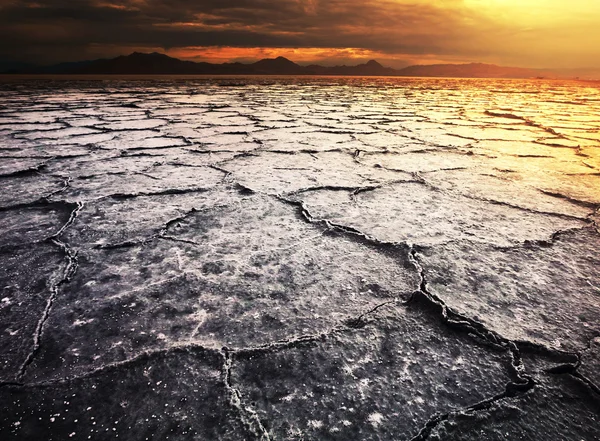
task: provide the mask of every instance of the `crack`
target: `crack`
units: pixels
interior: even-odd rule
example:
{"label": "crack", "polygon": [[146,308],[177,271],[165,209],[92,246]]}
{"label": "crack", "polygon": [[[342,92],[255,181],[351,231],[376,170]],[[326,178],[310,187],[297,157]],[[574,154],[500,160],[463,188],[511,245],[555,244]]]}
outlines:
{"label": "crack", "polygon": [[163,179],[154,176],[148,173],[140,171],[134,171],[133,174],[135,174],[149,178],[153,180],[160,181]]}
{"label": "crack", "polygon": [[75,207],[71,213],[69,218],[66,223],[62,226],[58,232],[53,235],[50,239],[54,241],[62,248],[66,247],[65,243],[60,242],[59,237],[63,234],[65,230],[71,226],[84,206],[84,202],[76,202]]}
{"label": "crack", "polygon": [[184,189],[173,188],[152,192],[126,193],[116,193],[101,197],[97,200],[108,198],[117,199],[129,199],[141,197],[157,196],[170,195],[177,195],[193,193],[200,193],[209,192],[213,188],[199,187],[198,187]]}
{"label": "crack", "polygon": [[600,176],[600,172],[590,172],[588,173],[563,173],[565,177],[566,176],[583,176],[587,177],[594,176]]}
{"label": "crack", "polygon": [[46,301],[46,305],[41,317],[37,323],[33,338],[33,346],[19,370],[17,377],[17,381],[21,381],[25,376],[29,367],[33,362],[41,346],[41,340],[45,325],[49,317],[54,304],[58,295],[59,289],[62,285],[68,283],[72,278],[77,270],[78,265],[77,256],[77,252],[73,250],[65,243],[60,240],[60,237],[64,232],[68,228],[72,225],[84,204],[78,201],[68,220],[59,231],[46,240],[60,248],[66,257],[66,263],[61,278],[50,286],[50,294]]}
{"label": "crack", "polygon": [[40,341],[44,326],[49,316],[52,307],[58,294],[58,287],[55,285],[50,288],[51,293],[47,300],[45,308],[40,319],[37,324],[33,338],[33,346],[20,368],[17,374],[17,381],[21,381],[26,374],[28,368],[33,361],[40,347]]}
{"label": "crack", "polygon": [[507,383],[505,391],[490,398],[481,401],[469,406],[442,414],[437,414],[430,418],[416,435],[409,440],[412,441],[424,441],[428,439],[432,431],[438,426],[453,416],[473,414],[474,413],[489,409],[496,403],[507,398],[511,398],[525,393],[529,391],[534,387],[534,383],[533,379],[529,378],[525,383]]}
{"label": "crack", "polygon": [[[207,167],[211,168],[225,174],[224,175],[223,180],[227,180],[229,178],[233,175],[233,173],[219,166],[218,164],[222,164],[228,162],[228,160],[224,160],[226,161],[217,162],[216,164],[211,164],[207,165]],[[243,156],[241,155],[237,155],[233,158],[231,158],[231,160],[235,159],[240,156]],[[245,156],[247,155],[242,155]]]}
{"label": "crack", "polygon": [[541,193],[561,199],[566,200],[576,205],[581,206],[585,208],[589,208],[595,211],[600,208],[600,205],[570,197],[570,196],[559,193],[541,189],[538,189]]}
{"label": "crack", "polygon": [[[123,150],[122,156],[135,156],[135,154],[130,154],[127,152],[135,152],[148,150],[151,151],[158,151],[176,149],[180,149],[185,146],[189,146],[193,145],[190,141],[188,144],[178,145],[175,144],[157,147],[139,146],[141,147],[130,147]],[[161,137],[157,137],[158,139],[163,138]],[[152,138],[146,138],[149,139],[154,139]],[[156,154],[152,156],[157,156]],[[106,149],[109,150],[111,149]]]}
{"label": "crack", "polygon": [[105,172],[97,173],[86,175],[82,175],[76,176],[76,179],[85,181],[87,180],[91,180],[99,177],[116,176],[124,176],[130,174],[128,171],[115,171],[113,172]]}
{"label": "crack", "polygon": [[[538,239],[526,240],[521,243],[509,246],[493,245],[492,248],[501,251],[506,251],[518,248],[548,247],[553,246],[556,241],[560,240],[561,236],[573,233],[576,233],[590,229],[591,225],[587,225],[582,227],[577,227],[554,231],[548,239]],[[593,221],[586,219],[584,220],[593,224]]]}
{"label": "crack", "polygon": [[[290,349],[306,347],[311,347],[315,345],[319,342],[325,341],[327,338],[335,333],[342,332],[346,327],[351,328],[345,324],[345,322],[343,322],[319,334],[312,334],[289,338],[257,346],[244,347],[233,349],[228,349],[228,351],[241,357],[250,358],[257,355],[278,353],[277,352]],[[350,318],[345,321],[351,320]]]}
{"label": "crack", "polygon": [[[434,173],[444,171],[454,171],[467,170],[471,167],[462,166],[450,167],[444,167],[432,170],[413,172],[407,170],[389,167],[385,166],[380,163],[376,163],[370,167],[381,169],[392,172],[399,173],[403,173],[411,175],[415,173],[423,173],[427,174],[430,173]],[[416,153],[422,153],[425,151],[410,151],[412,152],[402,153],[398,154],[399,156]],[[356,157],[355,161],[362,166],[369,167],[369,165],[362,162]],[[385,153],[396,155],[396,153],[390,152]],[[375,151],[371,154],[376,153]]]}
{"label": "crack", "polygon": [[144,238],[127,240],[122,242],[115,243],[109,244],[97,244],[93,246],[94,249],[103,250],[113,250],[126,248],[130,248],[138,246],[143,246],[147,244],[152,242],[158,238],[158,235],[152,235],[152,236]]}
{"label": "crack", "polygon": [[73,203],[65,201],[49,201],[46,197],[42,197],[34,201],[21,203],[4,206],[0,206],[0,212],[13,211],[11,210],[27,209],[46,208],[54,206],[58,206],[62,205],[69,206],[76,206],[76,203]]}
{"label": "crack", "polygon": [[[304,154],[313,155],[327,153],[349,153],[347,148],[340,147],[338,148],[321,149],[315,148],[305,148],[293,150],[269,149],[259,149],[260,152],[277,154],[290,155]],[[304,144],[310,146],[309,144]]]}
{"label": "crack", "polygon": [[[499,205],[532,213],[558,217],[560,218],[584,221],[588,219],[577,216],[561,213],[532,209],[508,202],[470,195],[462,192],[457,192],[467,198],[489,203],[495,205]],[[564,199],[568,199],[569,201],[588,208],[591,204],[576,202],[570,198],[564,197]],[[540,191],[551,196],[560,197],[559,195],[543,191],[538,189]],[[444,191],[439,189],[437,190]]]}
{"label": "crack", "polygon": [[417,269],[421,281],[419,289],[412,294],[411,301],[420,301],[426,305],[435,309],[442,317],[443,321],[451,327],[464,331],[484,343],[501,351],[510,350],[515,356],[523,352],[547,355],[567,359],[578,367],[580,357],[578,353],[556,350],[534,342],[519,340],[510,340],[502,336],[496,332],[488,329],[486,326],[455,311],[451,308],[438,296],[433,293],[429,290],[424,268],[420,264],[417,254],[417,248],[411,247],[409,256],[410,260]]}
{"label": "crack", "polygon": [[200,210],[198,210],[194,207],[190,209],[182,215],[179,216],[171,219],[165,223],[164,227],[161,230],[159,234],[161,236],[165,235],[168,231],[169,228],[174,225],[185,220],[190,216],[198,212]]}
{"label": "crack", "polygon": [[[554,148],[567,149],[576,150],[574,151],[579,152],[581,148],[578,144],[578,146],[569,146],[557,143],[547,142],[543,142],[546,140],[552,138],[544,138],[532,141],[531,140],[532,143],[545,146]],[[563,139],[567,138],[561,137],[559,138]]]}
{"label": "crack", "polygon": [[[587,221],[590,219],[567,214],[533,209],[503,201],[482,197],[476,196],[456,190],[445,190],[433,184],[425,179],[420,173],[427,174],[442,171],[448,171],[468,169],[464,167],[446,168],[424,172],[415,172],[411,173],[405,170],[389,168],[380,164],[376,164],[372,166],[376,168],[381,168],[389,171],[410,174],[416,179],[412,180],[406,180],[390,181],[389,185],[397,183],[418,183],[423,184],[434,190],[448,194],[449,193],[459,194],[464,197],[473,200],[484,202],[495,205],[505,206],[511,208],[524,211],[535,214],[539,214],[574,220]],[[579,206],[596,209],[597,205],[573,199],[563,195],[542,190],[536,188],[538,191],[551,196],[565,199]]]}
{"label": "crack", "polygon": [[372,191],[382,187],[384,185],[360,186],[348,186],[326,185],[321,185],[319,186],[307,187],[303,188],[287,193],[286,192],[286,196],[295,196],[303,193],[323,191],[345,191],[350,193],[353,195],[364,192]]}
{"label": "crack", "polygon": [[597,385],[591,380],[576,370],[575,372],[568,372],[568,374],[574,378],[575,378],[581,382],[594,392],[596,394],[600,396],[600,387]]}
{"label": "crack", "polygon": [[[375,306],[369,310],[357,316],[358,317],[348,319],[344,321],[345,325],[350,328],[357,329],[365,327],[367,323],[365,317],[374,313],[380,309],[392,304],[396,304],[398,300],[394,299],[394,300],[387,301],[379,304]],[[402,304],[407,305],[407,301]]]}
{"label": "crack", "polygon": [[[57,158],[61,159],[65,158],[69,158],[72,156],[59,156],[53,157],[49,155],[45,154],[39,155],[32,154],[28,154],[25,156],[21,154],[21,155],[16,154],[12,155],[10,154],[0,153],[0,158],[7,159],[15,159],[20,160],[27,159],[31,159],[48,160],[52,158]],[[14,148],[9,148],[0,146],[0,152],[7,152],[14,153],[16,149]],[[86,156],[86,154],[80,156]]]}
{"label": "crack", "polygon": [[46,195],[41,198],[43,200],[48,200],[54,196],[58,194],[62,193],[68,189],[71,185],[72,179],[69,175],[67,178],[63,178],[62,181],[63,186],[60,188]]}
{"label": "crack", "polygon": [[[538,345],[534,348],[535,352],[540,352],[545,355],[556,356],[565,359],[565,362],[551,367],[544,370],[546,373],[554,375],[568,375],[584,385],[594,393],[600,396],[600,387],[585,375],[580,372],[580,369],[583,364],[583,354],[586,352],[591,350],[591,346],[596,337],[589,340],[587,348],[578,353],[564,353]],[[525,344],[532,345],[529,342],[523,342],[520,344]]]}
{"label": "crack", "polygon": [[192,240],[177,237],[169,235],[163,235],[158,237],[160,239],[167,240],[175,242],[184,243],[197,246],[201,245],[200,243]]}
{"label": "crack", "polygon": [[219,350],[210,348],[194,343],[187,343],[183,344],[175,345],[162,349],[146,350],[129,358],[122,360],[107,363],[83,373],[60,378],[56,378],[35,382],[27,383],[20,381],[7,381],[0,383],[0,388],[5,387],[34,388],[48,388],[71,383],[75,381],[82,380],[104,374],[108,371],[131,366],[139,362],[148,361],[161,357],[167,357],[173,354],[196,352],[201,354],[205,357],[212,357],[216,360],[220,359],[221,353]]}
{"label": "crack", "polygon": [[[390,183],[379,185],[356,187],[332,186],[320,186],[301,189],[276,198],[280,201],[293,206],[299,211],[300,217],[309,223],[326,227],[324,234],[341,234],[377,247],[391,247],[409,255],[408,259],[420,277],[419,290],[413,293],[405,304],[409,302],[419,303],[435,310],[449,327],[454,328],[499,351],[505,351],[510,357],[510,366],[517,381],[508,383],[504,392],[469,406],[440,415],[434,415],[412,440],[425,440],[435,427],[453,415],[460,413],[474,413],[491,407],[497,401],[524,393],[534,386],[533,380],[526,375],[521,356],[521,353],[553,351],[543,346],[527,342],[510,341],[496,333],[488,330],[484,325],[459,314],[446,305],[443,300],[428,290],[425,272],[420,264],[415,250],[411,245],[383,242],[356,229],[327,220],[314,218],[304,202],[287,199],[292,196],[311,191],[327,190],[332,191],[347,191],[351,193],[351,198],[362,192],[372,191]],[[259,353],[269,353],[306,345],[317,344],[332,333],[362,328],[368,324],[367,318],[381,309],[399,302],[397,298],[376,305],[367,311],[346,320],[326,333],[296,337],[265,345],[238,349],[207,350],[222,363],[223,382],[231,405],[237,410],[244,425],[257,439],[270,440],[270,435],[256,410],[243,404],[241,391],[232,384],[232,369],[237,357],[250,357]],[[133,246],[157,239],[169,240],[199,245],[193,241],[176,237],[168,234],[171,227],[196,211],[193,207],[189,212],[166,222],[160,230],[149,238],[137,240],[126,241],[119,244],[98,246],[102,248]],[[598,387],[576,370],[580,361],[576,355],[552,352],[553,355],[560,355],[567,362],[550,368],[549,372],[583,377],[580,381],[587,381],[590,388]],[[68,221],[55,235],[48,239],[55,245],[61,247],[69,262],[73,262],[73,275],[77,268],[76,254],[58,238],[72,224],[77,214],[72,214]],[[109,369],[127,365],[147,357],[159,356],[145,353],[127,360],[102,366],[85,375],[96,375]],[[105,196],[120,199],[167,194],[180,194],[197,191],[207,191],[211,189],[193,190],[175,190],[163,192],[130,194],[118,194]],[[555,130],[544,127],[522,117],[510,114],[503,114],[486,111],[488,115],[517,119],[561,137]],[[38,324],[38,342],[42,335],[44,324],[48,317],[59,290],[57,283],[45,311],[46,319],[42,318]],[[572,229],[555,232],[548,241],[526,241],[525,245],[546,246],[550,245],[562,234],[580,229]],[[498,204],[542,214],[553,215],[559,214],[530,210],[507,203],[471,197],[485,202]],[[259,193],[249,187],[235,182],[235,187],[243,196]],[[332,126],[321,125],[324,133],[348,133],[356,140],[355,133],[343,130],[337,130]],[[210,151],[194,151],[189,149],[190,140],[180,137],[186,145],[162,148],[167,149],[180,147],[191,152],[202,154],[211,153]],[[436,189],[418,173],[414,173],[415,181],[396,181],[399,182],[416,182]],[[316,149],[304,149],[299,152],[313,156],[324,151]],[[224,180],[233,174],[215,164],[212,168],[225,174]],[[261,151],[285,154],[298,154],[298,151],[261,150]],[[70,178],[64,182],[64,188],[47,196],[48,198],[63,191],[69,186]],[[221,106],[210,104],[207,111],[231,107],[228,105]],[[257,156],[243,154],[217,163],[221,165],[242,156]],[[360,150],[355,152],[355,160],[359,163]],[[437,146],[433,143],[421,142],[426,146]],[[592,219],[589,219],[595,226],[598,231],[598,223]],[[68,264],[63,275],[64,281],[68,272]],[[328,151],[347,152],[343,148]],[[161,350],[151,354],[170,353]],[[146,116],[151,117],[150,110],[145,110]],[[128,156],[147,155],[140,152]],[[14,386],[19,384],[6,382],[7,386]],[[174,351],[189,350],[186,348],[178,348]],[[563,215],[567,217],[582,220],[578,217]],[[124,104],[130,107],[139,107],[133,104]],[[389,119],[389,123],[401,120]],[[247,135],[247,132],[231,132]],[[139,173],[154,179],[151,175]],[[416,114],[409,117],[419,118]],[[435,122],[427,117],[426,121]],[[192,347],[200,349],[201,345]],[[241,112],[237,112],[240,116],[244,116]],[[595,210],[599,207],[593,204]],[[315,127],[320,124],[312,123]],[[419,138],[406,138],[415,140]]]}
{"label": "crack", "polygon": [[438,297],[427,290],[426,283],[422,278],[420,289],[414,292],[411,298],[411,302],[419,302],[424,306],[432,308],[437,314],[441,316],[443,322],[449,327],[466,333],[473,338],[483,344],[499,351],[505,351],[509,349],[509,341],[493,331],[489,330],[482,324],[474,320],[457,313],[450,308]]}
{"label": "crack", "polygon": [[[241,420],[251,433],[259,440],[271,440],[270,435],[260,420],[256,411],[250,407],[243,404],[241,391],[234,387],[231,381],[231,374],[235,355],[246,360],[258,355],[266,355],[294,348],[311,347],[326,340],[331,335],[342,332],[351,332],[364,327],[368,324],[365,319],[366,316],[373,314],[380,309],[399,302],[395,299],[377,305],[353,318],[346,319],[328,330],[318,334],[300,336],[258,346],[232,349],[223,346],[222,351],[224,361],[223,366],[223,376],[225,385],[229,395],[231,405],[238,410]],[[408,304],[404,301],[403,305]]]}
{"label": "crack", "polygon": [[488,116],[504,118],[513,119],[524,121],[526,121],[526,118],[514,114],[508,113],[495,112],[493,111],[485,110],[484,114],[488,115]]}
{"label": "crack", "polygon": [[[445,135],[455,137],[461,139],[478,142],[482,140],[477,138],[476,138],[458,134],[447,132],[446,131]],[[495,139],[491,139],[489,140],[493,140]],[[498,139],[496,140],[500,140],[502,139]],[[484,128],[482,127],[481,127],[482,129]]]}
{"label": "crack", "polygon": [[[469,199],[484,202],[495,205],[504,206],[518,210],[525,211],[530,213],[556,217],[566,219],[589,222],[589,217],[583,217],[561,213],[532,209],[508,202],[482,197],[476,196],[456,190],[445,190],[436,186],[423,178],[419,173],[415,173],[422,181],[432,189],[442,192],[459,194]],[[595,204],[584,201],[582,201],[557,193],[551,192],[534,187],[530,187],[540,192],[547,195],[567,200],[575,205],[594,210],[600,208],[600,206]],[[425,172],[426,174],[430,172]]]}
{"label": "crack", "polygon": [[[305,188],[289,193],[284,196],[280,195],[275,196],[282,201],[300,208],[303,216],[309,223],[324,224],[327,228],[357,235],[377,245],[400,245],[396,243],[384,242],[361,231],[352,227],[342,225],[326,219],[315,219],[310,212],[307,206],[302,201],[286,198],[304,192],[323,190],[338,191],[351,191],[351,198],[362,192],[371,191],[399,183],[415,183],[429,186],[436,191],[444,192],[445,191],[430,184],[418,173],[413,173],[414,179],[410,180],[391,181],[380,185],[367,187],[323,186]],[[508,203],[465,195],[465,197],[490,203],[490,204],[499,205],[534,213],[581,221],[594,225],[597,230],[597,224],[593,219],[580,217],[557,213],[544,212],[521,207]],[[495,249],[506,250],[517,247],[537,245],[540,246],[550,246],[562,235],[587,229],[590,225],[555,231],[548,239],[532,240],[527,240],[517,245],[504,247],[495,245]],[[445,244],[455,241],[449,241]]]}
{"label": "crack", "polygon": [[596,211],[595,213],[590,214],[589,219],[590,219],[593,226],[597,233],[600,234],[600,213]]}
{"label": "crack", "polygon": [[412,183],[422,184],[422,181],[415,179],[398,179],[396,180],[392,180],[373,185],[355,186],[322,185],[306,187],[286,193],[285,194],[286,197],[295,196],[305,193],[323,191],[344,191],[349,192],[352,199],[359,194],[373,191],[397,184]]}
{"label": "crack", "polygon": [[4,178],[17,177],[39,174],[47,165],[48,160],[44,162],[36,165],[25,169],[15,170],[17,171],[9,172],[4,174],[0,174],[0,178]]}
{"label": "crack", "polygon": [[233,353],[225,346],[222,350],[223,363],[222,372],[222,378],[229,400],[230,405],[237,410],[239,418],[248,431],[259,441],[271,441],[269,433],[261,421],[256,411],[249,406],[245,406],[242,402],[242,396],[240,391],[232,385],[231,374],[233,363]]}
{"label": "crack", "polygon": [[[554,135],[561,138],[566,138],[564,135],[556,131],[554,128],[545,126],[530,119],[531,118],[524,117],[510,113],[503,113],[486,110],[484,113],[490,116],[505,118],[514,119],[522,121],[526,125],[532,127],[538,128],[546,132]],[[508,130],[517,130],[513,128]]]}
{"label": "crack", "polygon": [[[185,211],[180,215],[166,221],[155,233],[145,237],[135,239],[129,239],[118,243],[98,244],[93,246],[94,249],[103,249],[105,250],[127,248],[145,245],[159,239],[167,240],[195,245],[201,245],[196,241],[176,237],[169,234],[169,228],[174,225],[185,220],[190,216],[204,210],[200,210],[192,206],[189,210]],[[245,194],[248,190],[244,188],[241,184],[236,184],[235,186],[240,193]],[[151,196],[154,194],[137,194],[136,196]],[[218,204],[210,208],[212,209],[224,206],[223,205]],[[206,189],[202,191],[211,191],[211,189]],[[108,197],[112,197],[115,195],[107,196]],[[129,195],[126,196],[128,199]]]}
{"label": "crack", "polygon": [[94,246],[93,249],[109,250],[136,247],[134,246],[142,246],[159,239],[169,240],[197,245],[200,245],[193,241],[179,238],[169,235],[168,236],[168,231],[171,226],[179,222],[183,221],[188,217],[200,211],[194,207],[193,207],[181,215],[171,219],[164,223],[157,232],[149,236],[137,239],[132,239],[112,244],[99,244]]}
{"label": "crack", "polygon": [[[352,227],[342,225],[331,221],[327,219],[318,219],[313,216],[303,201],[299,200],[290,199],[282,195],[273,195],[265,194],[268,196],[272,196],[278,200],[294,207],[299,210],[301,217],[307,222],[311,224],[324,226],[328,231],[341,233],[356,240],[363,241],[371,245],[378,247],[384,247],[396,249],[403,251],[407,249],[408,245],[403,243],[389,242],[382,241],[363,232]],[[245,188],[253,193],[257,192],[244,186]]]}
{"label": "crack", "polygon": [[507,351],[511,358],[510,368],[516,380],[507,384],[504,392],[493,397],[459,410],[433,416],[423,427],[417,435],[413,437],[410,441],[421,441],[426,440],[433,429],[451,416],[455,415],[472,413],[490,408],[497,401],[522,394],[534,388],[536,383],[532,377],[527,374],[521,357],[522,353],[551,356],[564,361],[545,370],[549,374],[567,374],[577,379],[595,393],[600,393],[598,386],[578,371],[581,361],[581,357],[578,353],[556,350],[537,343],[526,341],[515,341],[507,339],[495,332],[488,329],[482,324],[466,317],[454,311],[440,298],[429,291],[424,269],[419,262],[416,249],[412,248],[409,255],[420,275],[420,289],[414,292],[409,302],[417,301],[424,302],[425,306],[435,309],[447,325],[464,332],[484,344],[500,351]]}
{"label": "crack", "polygon": [[443,300],[428,290],[425,272],[418,260],[417,252],[413,247],[409,254],[411,260],[417,269],[421,280],[419,290],[414,292],[409,302],[419,301],[423,302],[424,306],[432,308],[441,316],[443,322],[450,327],[466,333],[481,343],[498,351],[507,352],[510,357],[510,370],[516,380],[507,383],[503,392],[492,397],[458,410],[432,416],[429,420],[410,441],[423,441],[427,439],[434,428],[454,415],[472,413],[487,409],[500,400],[522,394],[532,389],[535,383],[532,377],[526,374],[521,355],[521,350],[516,343],[501,336],[495,332],[488,329],[480,323],[457,313],[447,306]]}
{"label": "crack", "polygon": [[[209,155],[224,153],[231,153],[235,155],[228,160],[230,160],[234,159],[241,156],[246,156],[246,154],[249,156],[260,156],[253,153],[258,151],[258,147],[244,151],[245,150],[233,149],[225,149],[221,148],[209,149],[197,149],[187,148],[183,145],[182,149],[191,154],[204,155]],[[215,144],[200,144],[199,148],[200,147],[207,147]],[[197,166],[188,164],[176,163],[176,165],[191,166],[199,167]],[[219,162],[226,162],[226,160]]]}
{"label": "crack", "polygon": [[[363,319],[367,316],[373,314],[380,309],[392,304],[398,304],[397,299],[381,303],[360,314],[356,317],[351,317],[341,321],[333,327],[318,334],[310,334],[276,341],[262,345],[236,348],[225,348],[218,350],[193,342],[177,343],[166,348],[146,350],[132,357],[123,360],[107,363],[83,373],[75,375],[36,382],[25,383],[21,377],[15,381],[6,381],[0,382],[0,387],[12,386],[26,388],[49,387],[95,376],[111,369],[128,366],[141,360],[152,359],[156,357],[167,356],[173,353],[180,353],[192,351],[196,351],[205,355],[221,358],[225,351],[232,355],[247,358],[262,354],[270,354],[289,349],[311,346],[323,341],[333,334],[344,332],[349,332],[363,328],[370,323]],[[402,302],[403,307],[409,302]],[[353,325],[360,322],[360,326]]]}

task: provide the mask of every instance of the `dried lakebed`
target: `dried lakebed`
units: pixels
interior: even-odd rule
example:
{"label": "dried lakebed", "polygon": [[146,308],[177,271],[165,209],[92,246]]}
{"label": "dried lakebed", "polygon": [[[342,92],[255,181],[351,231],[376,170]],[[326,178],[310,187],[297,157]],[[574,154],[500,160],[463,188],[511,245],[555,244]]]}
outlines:
{"label": "dried lakebed", "polygon": [[171,79],[4,81],[0,91],[0,440],[528,440],[600,440],[600,90],[585,83],[491,80],[310,78]]}

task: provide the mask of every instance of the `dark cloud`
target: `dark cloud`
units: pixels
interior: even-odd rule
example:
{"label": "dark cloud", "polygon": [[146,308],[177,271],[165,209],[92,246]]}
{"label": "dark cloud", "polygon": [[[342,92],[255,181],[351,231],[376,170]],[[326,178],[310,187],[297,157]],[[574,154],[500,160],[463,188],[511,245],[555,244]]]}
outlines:
{"label": "dark cloud", "polygon": [[461,56],[474,58],[513,52],[519,37],[512,28],[465,4],[467,0],[364,0],[200,0],[129,0],[122,2],[107,0],[46,0],[21,2],[0,0],[0,54],[12,58],[46,62],[82,58],[90,54],[98,54],[104,46],[111,54],[119,48],[160,48],[167,49],[204,46],[307,48],[356,48],[392,54],[429,54]]}
{"label": "dark cloud", "polygon": [[89,45],[111,45],[160,47],[167,48],[192,46],[287,47],[316,47],[335,48],[352,47],[386,51],[399,51],[420,53],[444,50],[440,40],[464,38],[465,30],[459,27],[460,12],[421,4],[408,5],[386,1],[371,1],[333,0],[311,1],[281,0],[277,1],[255,0],[164,1],[159,0],[115,2],[105,1],[89,1],[46,0],[38,2],[0,2],[0,52],[9,55],[45,53],[45,58],[52,58],[70,52],[76,57],[81,49]]}

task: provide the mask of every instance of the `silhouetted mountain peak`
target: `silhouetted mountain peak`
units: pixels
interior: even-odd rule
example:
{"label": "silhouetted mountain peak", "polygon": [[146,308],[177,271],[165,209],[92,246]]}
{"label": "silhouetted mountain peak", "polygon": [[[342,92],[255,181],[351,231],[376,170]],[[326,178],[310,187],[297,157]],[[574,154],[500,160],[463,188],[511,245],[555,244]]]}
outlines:
{"label": "silhouetted mountain peak", "polygon": [[134,52],[129,55],[125,56],[122,57],[124,58],[135,59],[157,59],[165,60],[169,59],[172,60],[178,60],[163,53],[154,52],[150,53],[136,52]]}
{"label": "silhouetted mountain peak", "polygon": [[301,74],[305,72],[305,68],[284,57],[280,56],[276,58],[263,59],[256,62],[250,65],[257,69],[259,73],[293,74]]}
{"label": "silhouetted mountain peak", "polygon": [[294,66],[299,67],[299,65],[284,57],[280,56],[276,58],[269,58],[260,60],[254,63],[254,65],[262,65],[283,66]]}
{"label": "silhouetted mountain peak", "polygon": [[366,66],[374,68],[383,68],[383,67],[380,63],[375,60],[369,60],[366,64]]}

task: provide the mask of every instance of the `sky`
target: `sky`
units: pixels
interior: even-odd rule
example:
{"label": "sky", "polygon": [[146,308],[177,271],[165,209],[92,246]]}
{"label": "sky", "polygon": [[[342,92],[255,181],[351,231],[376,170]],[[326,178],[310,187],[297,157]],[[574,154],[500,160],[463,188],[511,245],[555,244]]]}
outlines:
{"label": "sky", "polygon": [[110,0],[38,0],[26,1],[0,0],[0,59],[45,64],[125,55],[135,51],[164,53],[178,58],[209,62],[248,61],[283,56],[302,64],[317,62],[325,65],[354,64],[374,58],[386,66],[401,67],[412,64],[483,62],[511,66],[545,68],[600,68],[600,0],[215,0],[128,0],[121,2]]}

